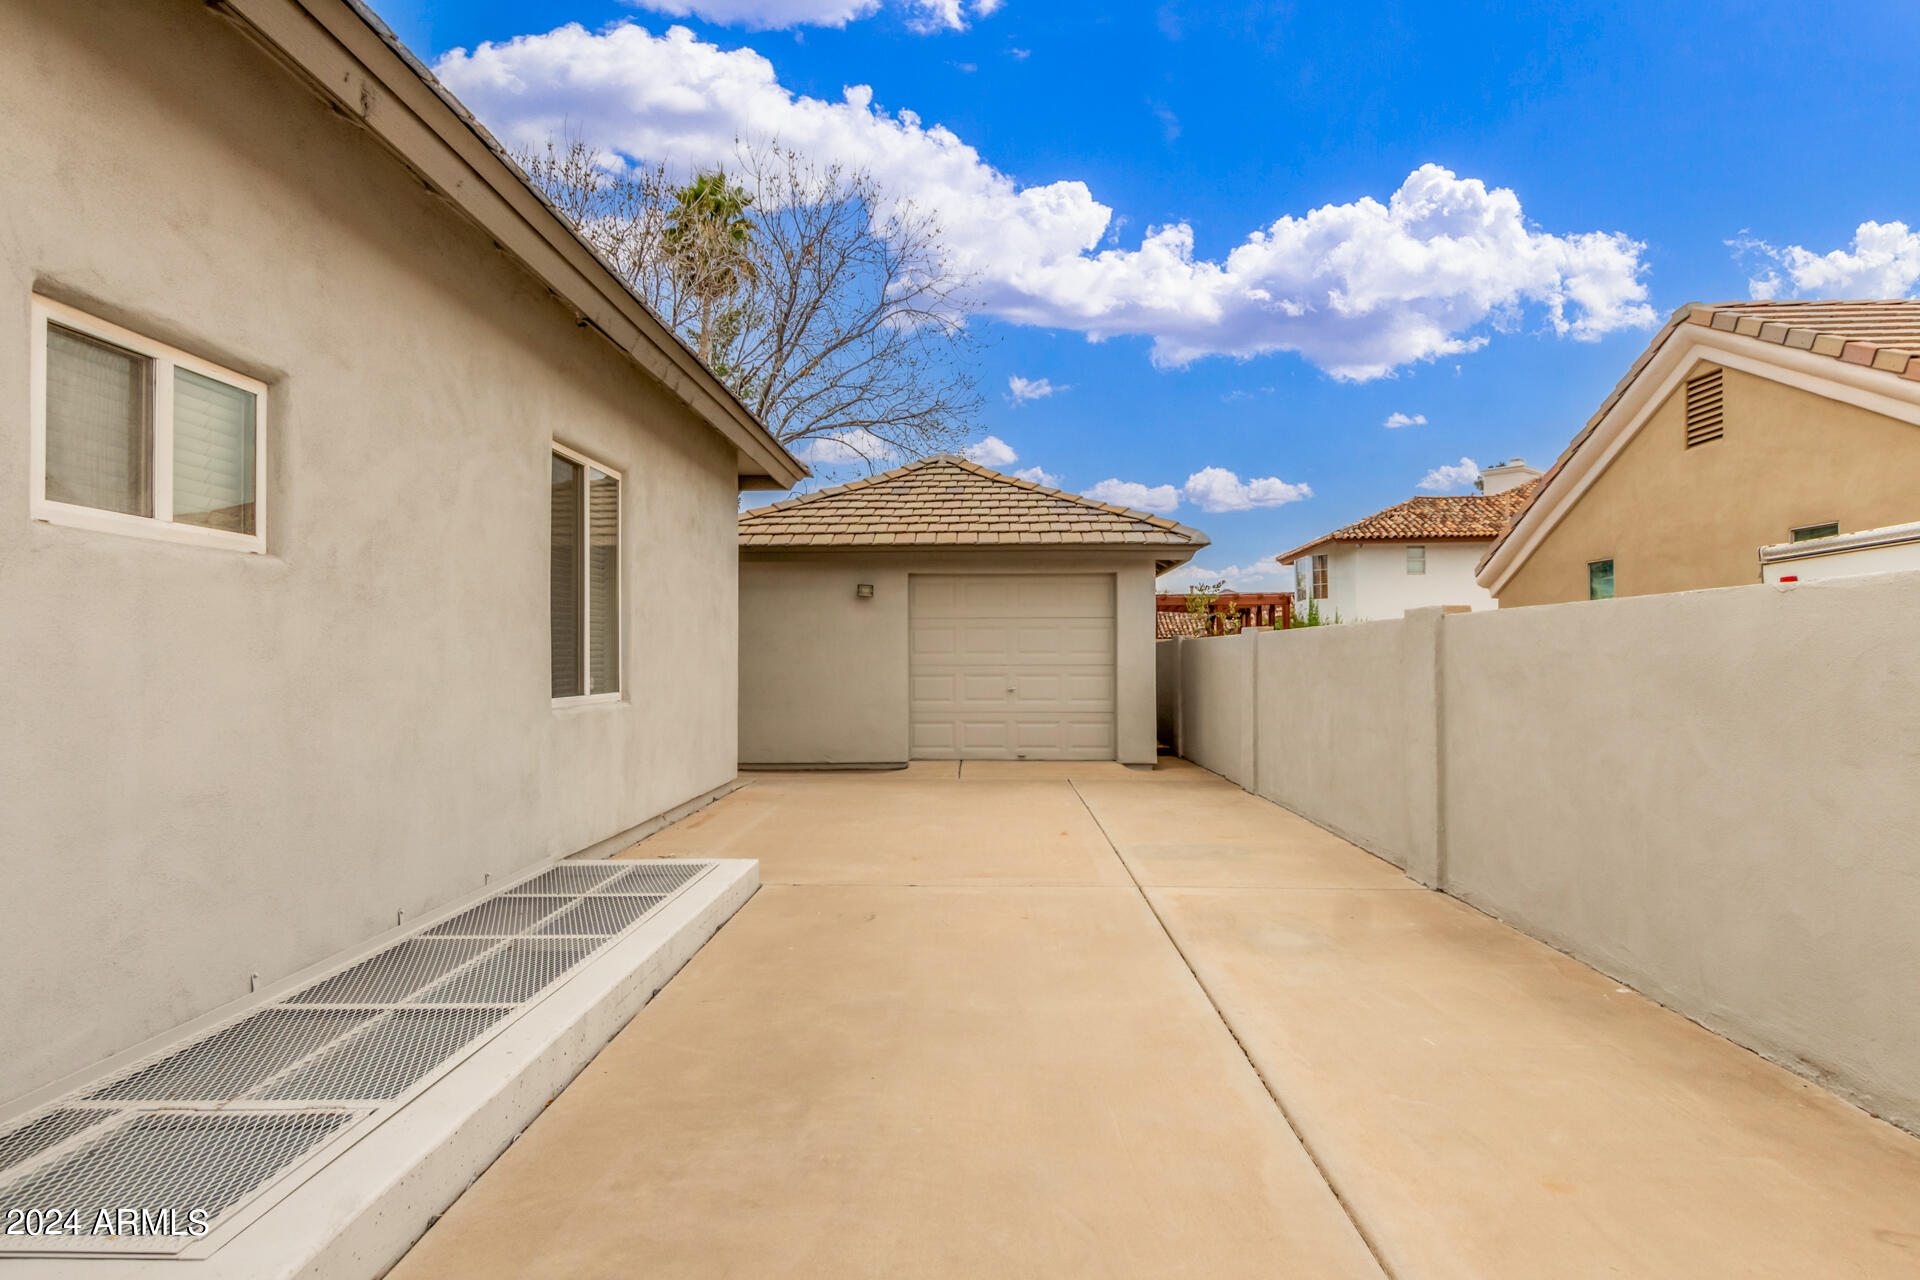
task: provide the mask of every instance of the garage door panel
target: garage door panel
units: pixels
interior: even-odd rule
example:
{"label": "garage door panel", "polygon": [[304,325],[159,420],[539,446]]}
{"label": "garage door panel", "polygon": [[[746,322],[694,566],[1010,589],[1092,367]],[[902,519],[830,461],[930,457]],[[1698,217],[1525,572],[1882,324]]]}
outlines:
{"label": "garage door panel", "polygon": [[1075,712],[1104,712],[1110,714],[1114,711],[1114,681],[1112,672],[1110,668],[1104,672],[1072,673],[1064,678],[1061,701]]}
{"label": "garage door panel", "polygon": [[1092,658],[1111,664],[1114,648],[1114,626],[1109,620],[1094,624],[1071,625],[1062,629],[1062,653],[1077,658]]}
{"label": "garage door panel", "polygon": [[999,709],[1004,705],[1007,695],[1007,681],[1005,676],[997,672],[968,672],[960,680],[964,704],[970,708]]}
{"label": "garage door panel", "polygon": [[1006,622],[983,623],[970,621],[962,624],[960,651],[970,659],[985,657],[1004,659],[1013,649],[1012,627]]}
{"label": "garage door panel", "polygon": [[964,751],[983,753],[1002,752],[1008,749],[1010,740],[1009,722],[999,719],[970,720],[960,721],[960,746]]}
{"label": "garage door panel", "polygon": [[910,743],[916,758],[1112,759],[1115,747],[1114,580],[1110,575],[913,575],[910,579],[911,680]]}
{"label": "garage door panel", "polygon": [[952,705],[959,696],[957,676],[950,673],[930,674],[915,674],[911,679],[911,699],[916,704],[931,704]]}

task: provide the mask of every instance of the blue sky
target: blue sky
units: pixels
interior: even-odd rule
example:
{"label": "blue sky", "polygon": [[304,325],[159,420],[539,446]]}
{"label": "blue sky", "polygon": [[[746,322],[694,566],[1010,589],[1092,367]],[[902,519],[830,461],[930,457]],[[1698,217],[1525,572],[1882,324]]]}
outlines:
{"label": "blue sky", "polygon": [[[872,168],[883,183],[937,209],[981,282],[983,431],[1005,446],[982,457],[1011,471],[1037,466],[1065,488],[1149,499],[1214,539],[1198,568],[1249,589],[1283,589],[1273,554],[1413,494],[1435,468],[1518,456],[1550,463],[1676,305],[1770,293],[1776,296],[1899,296],[1920,287],[1920,76],[1920,4],[1306,6],[1265,2],[1081,5],[1018,0],[376,0],[380,15],[506,140],[522,144],[563,124],[631,155],[696,163],[743,131]],[[1022,400],[1009,391],[1016,377],[1055,390]]]}

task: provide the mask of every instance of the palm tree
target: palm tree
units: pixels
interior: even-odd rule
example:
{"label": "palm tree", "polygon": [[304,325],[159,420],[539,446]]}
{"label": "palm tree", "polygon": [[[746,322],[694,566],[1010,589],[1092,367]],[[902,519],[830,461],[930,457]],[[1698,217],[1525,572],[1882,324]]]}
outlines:
{"label": "palm tree", "polygon": [[693,181],[675,192],[675,201],[663,237],[683,286],[693,293],[700,306],[699,355],[708,364],[713,363],[713,306],[731,297],[756,278],[753,250],[754,225],[747,211],[754,197],[729,181],[723,170],[697,174]]}

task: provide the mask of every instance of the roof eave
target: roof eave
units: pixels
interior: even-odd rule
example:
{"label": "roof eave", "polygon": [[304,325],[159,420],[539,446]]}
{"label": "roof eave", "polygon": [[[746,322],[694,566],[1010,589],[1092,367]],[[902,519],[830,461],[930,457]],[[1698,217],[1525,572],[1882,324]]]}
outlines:
{"label": "roof eave", "polygon": [[391,152],[540,280],[588,326],[592,326],[735,446],[743,488],[765,480],[787,489],[810,473],[683,342],[657,318],[534,187],[498,142],[360,0],[223,0],[220,9],[307,80],[322,97],[381,141]]}

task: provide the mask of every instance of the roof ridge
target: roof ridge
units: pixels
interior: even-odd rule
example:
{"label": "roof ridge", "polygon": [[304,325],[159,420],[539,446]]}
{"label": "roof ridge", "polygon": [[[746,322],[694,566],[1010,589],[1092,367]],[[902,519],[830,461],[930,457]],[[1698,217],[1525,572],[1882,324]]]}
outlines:
{"label": "roof ridge", "polygon": [[[1004,473],[964,456],[949,453],[924,456],[887,471],[740,512],[737,522],[744,546],[887,545],[1148,545],[1197,547],[1209,544],[1206,535],[1173,519],[1087,497]],[[862,504],[860,494],[934,469],[983,482],[979,485],[921,480]]]}

